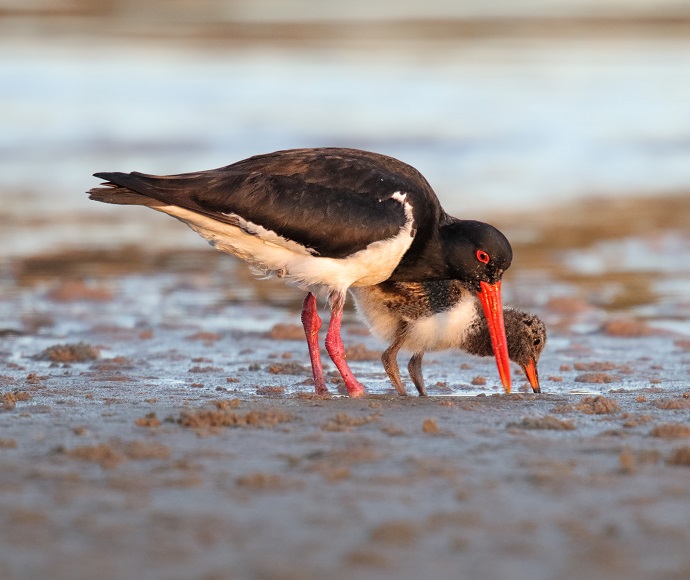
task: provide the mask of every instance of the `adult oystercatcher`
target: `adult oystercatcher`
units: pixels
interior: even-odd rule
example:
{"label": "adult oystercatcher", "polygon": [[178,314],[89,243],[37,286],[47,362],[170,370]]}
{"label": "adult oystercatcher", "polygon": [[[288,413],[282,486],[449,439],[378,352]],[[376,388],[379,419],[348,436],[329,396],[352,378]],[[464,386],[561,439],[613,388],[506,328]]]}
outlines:
{"label": "adult oystercatcher", "polygon": [[326,288],[332,313],[325,342],[327,350],[343,379],[350,396],[359,396],[365,391],[347,365],[340,331],[344,301],[348,288],[379,284],[384,281],[418,281],[454,279],[481,298],[502,383],[509,389],[510,371],[503,319],[501,277],[512,261],[511,245],[502,233],[488,224],[455,218],[445,213],[430,185],[416,169],[396,159],[371,152],[341,148],[290,149],[256,156],[218,169],[168,176],[113,172],[95,173],[107,187],[90,189],[90,199],[108,203],[146,206],[180,219],[216,247],[244,259],[262,272],[296,282],[309,290],[303,305],[302,320],[308,344],[317,394],[327,393],[318,346],[318,331],[321,325],[312,289]]}
{"label": "adult oystercatcher", "polygon": [[[457,348],[474,355],[489,356],[494,354],[489,326],[477,299],[460,281],[403,282],[387,281],[378,285],[351,289],[358,311],[362,314],[373,334],[390,343],[382,356],[383,365],[391,381],[400,395],[407,395],[399,374],[397,355],[402,348],[413,353],[408,365],[409,374],[420,395],[426,395],[422,370],[422,359],[425,352]],[[535,394],[541,392],[538,378],[537,363],[546,342],[546,327],[536,315],[509,308],[503,310],[509,357],[522,367]],[[506,392],[511,390],[504,385]]]}

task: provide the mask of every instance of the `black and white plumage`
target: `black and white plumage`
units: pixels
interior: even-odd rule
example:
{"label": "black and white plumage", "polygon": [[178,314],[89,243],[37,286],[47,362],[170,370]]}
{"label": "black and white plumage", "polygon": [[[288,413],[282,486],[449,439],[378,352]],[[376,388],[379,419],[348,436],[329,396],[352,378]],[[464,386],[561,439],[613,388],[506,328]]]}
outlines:
{"label": "black and white plumage", "polygon": [[[413,283],[387,281],[378,285],[351,289],[358,310],[374,334],[390,344],[382,356],[383,366],[400,396],[407,394],[398,373],[397,354],[402,348],[413,353],[408,365],[409,374],[420,395],[426,395],[422,370],[422,359],[425,352],[455,348],[477,356],[492,356],[494,353],[485,315],[476,297],[457,281],[432,281]],[[541,392],[538,378],[537,363],[546,343],[546,327],[537,315],[506,307],[504,317],[509,357],[522,367],[535,393]]]}
{"label": "black and white plumage", "polygon": [[304,302],[302,318],[309,347],[317,393],[327,392],[318,349],[318,330],[321,324],[311,289],[326,288],[331,306],[331,318],[325,346],[340,372],[351,396],[361,395],[364,390],[346,364],[340,332],[343,304],[348,288],[376,285],[386,280],[413,281],[453,279],[485,299],[499,370],[504,385],[510,382],[499,281],[513,258],[509,242],[496,228],[480,222],[458,219],[445,214],[429,183],[416,169],[391,157],[352,149],[323,148],[289,150],[260,155],[214,170],[166,176],[113,172],[96,173],[108,187],[90,189],[90,199],[108,203],[147,206],[183,221],[220,250],[234,254],[265,273],[296,282],[310,290]]}

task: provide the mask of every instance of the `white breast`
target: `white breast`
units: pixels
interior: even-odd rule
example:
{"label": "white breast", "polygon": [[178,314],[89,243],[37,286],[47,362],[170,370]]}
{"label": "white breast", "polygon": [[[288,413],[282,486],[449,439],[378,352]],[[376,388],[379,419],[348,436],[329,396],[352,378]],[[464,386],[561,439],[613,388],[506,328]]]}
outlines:
{"label": "white breast", "polygon": [[[436,351],[459,347],[467,330],[478,317],[476,301],[473,296],[468,294],[450,309],[441,313],[413,320],[406,320],[408,327],[402,347],[406,351],[417,352]],[[390,344],[395,338],[403,318],[395,309],[384,305],[381,294],[376,291],[376,287],[361,289],[352,287],[350,292],[354,298],[358,312],[363,316],[372,334]]]}
{"label": "white breast", "polygon": [[460,301],[452,308],[444,312],[427,317],[411,321],[402,348],[412,352],[421,352],[445,350],[459,346],[467,330],[477,317],[476,306],[473,299],[466,299]]}

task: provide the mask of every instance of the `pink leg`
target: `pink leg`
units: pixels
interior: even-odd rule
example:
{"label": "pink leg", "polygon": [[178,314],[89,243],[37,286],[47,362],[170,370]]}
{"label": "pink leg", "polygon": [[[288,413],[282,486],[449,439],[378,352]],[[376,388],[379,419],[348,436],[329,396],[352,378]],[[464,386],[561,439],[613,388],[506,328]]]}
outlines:
{"label": "pink leg", "polygon": [[318,333],[321,326],[321,320],[317,311],[317,305],[315,297],[310,291],[305,298],[301,317],[307,341],[313,373],[316,394],[321,395],[329,394],[326,385],[319,350],[318,337]]}
{"label": "pink leg", "polygon": [[350,397],[358,397],[363,395],[365,390],[363,385],[356,380],[345,359],[345,352],[340,333],[345,295],[339,294],[331,296],[331,317],[325,343],[327,351],[338,369],[345,383]]}

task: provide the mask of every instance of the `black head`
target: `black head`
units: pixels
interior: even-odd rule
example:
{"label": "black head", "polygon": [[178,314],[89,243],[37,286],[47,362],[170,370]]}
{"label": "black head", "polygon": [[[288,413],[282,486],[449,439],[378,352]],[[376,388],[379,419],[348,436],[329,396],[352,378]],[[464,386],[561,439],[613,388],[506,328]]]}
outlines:
{"label": "black head", "polygon": [[512,248],[506,237],[496,228],[486,223],[469,220],[458,220],[444,226],[440,230],[441,240],[443,245],[447,268],[449,278],[461,280],[472,290],[476,292],[480,290],[479,283],[483,281],[489,284],[494,284],[501,280],[505,270],[509,267],[512,261]]}

